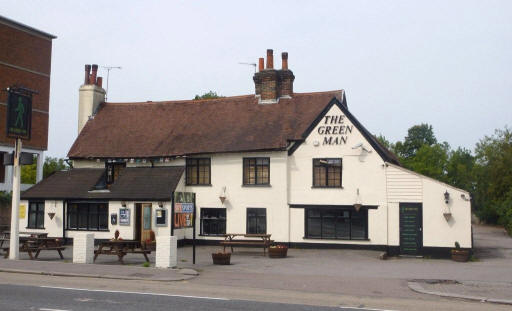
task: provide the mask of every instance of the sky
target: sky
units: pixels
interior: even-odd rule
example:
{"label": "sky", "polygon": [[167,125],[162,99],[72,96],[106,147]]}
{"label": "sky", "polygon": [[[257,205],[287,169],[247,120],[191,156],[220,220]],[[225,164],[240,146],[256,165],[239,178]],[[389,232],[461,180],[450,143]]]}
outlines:
{"label": "sky", "polygon": [[0,15],[58,36],[53,42],[50,103],[49,144],[47,156],[65,157],[77,135],[78,89],[83,82],[84,64],[98,64],[105,83],[107,72],[100,66],[122,66],[120,70],[110,71],[108,101],[113,102],[190,99],[211,90],[225,96],[254,94],[253,67],[239,64],[243,62],[255,63],[259,57],[264,57],[267,49],[274,49],[275,68],[281,67],[280,53],[289,52],[289,67],[295,74],[294,92],[307,92],[345,89],[349,109],[370,132],[383,135],[392,142],[402,140],[411,126],[422,123],[432,124],[437,140],[448,142],[452,148],[463,147],[473,150],[476,143],[486,135],[492,135],[495,129],[512,125],[512,1],[194,1],[40,1],[0,0]]}

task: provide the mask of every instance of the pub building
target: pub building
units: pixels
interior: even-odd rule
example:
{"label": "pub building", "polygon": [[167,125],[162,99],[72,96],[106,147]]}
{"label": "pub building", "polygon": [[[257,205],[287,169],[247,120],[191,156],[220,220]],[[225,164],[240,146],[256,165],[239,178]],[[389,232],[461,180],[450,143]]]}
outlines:
{"label": "pub building", "polygon": [[288,53],[282,53],[282,69],[274,69],[272,50],[267,50],[266,67],[263,58],[259,58],[259,71],[254,74],[255,94],[204,100],[187,100],[114,103],[105,102],[105,92],[96,78],[97,66],[86,65],[84,84],[80,87],[78,137],[67,154],[74,167],[68,171],[56,172],[22,194],[21,208],[27,211],[19,224],[25,231],[46,232],[51,236],[71,239],[78,232],[93,232],[96,239],[111,239],[117,229],[123,239],[147,239],[151,235],[175,235],[183,243],[190,242],[194,224],[198,243],[214,244],[223,239],[224,233],[271,234],[271,240],[294,247],[366,248],[386,251],[390,254],[447,256],[456,241],[463,248],[472,248],[470,196],[468,192],[403,168],[395,157],[350,113],[344,90],[306,93],[297,93],[293,91],[294,74],[288,67]]}

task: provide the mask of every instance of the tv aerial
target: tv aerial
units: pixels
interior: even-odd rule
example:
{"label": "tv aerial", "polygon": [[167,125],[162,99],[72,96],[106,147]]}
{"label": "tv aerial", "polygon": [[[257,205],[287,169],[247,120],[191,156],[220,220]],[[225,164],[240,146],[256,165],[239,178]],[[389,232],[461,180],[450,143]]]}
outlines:
{"label": "tv aerial", "polygon": [[254,72],[256,73],[257,64],[255,63],[240,62],[237,64],[252,66],[254,67]]}
{"label": "tv aerial", "polygon": [[118,69],[120,70],[123,68],[120,66],[100,66],[103,68],[107,70],[107,85],[106,90],[105,101],[107,101],[108,96],[109,80],[109,76],[110,70],[114,69]]}

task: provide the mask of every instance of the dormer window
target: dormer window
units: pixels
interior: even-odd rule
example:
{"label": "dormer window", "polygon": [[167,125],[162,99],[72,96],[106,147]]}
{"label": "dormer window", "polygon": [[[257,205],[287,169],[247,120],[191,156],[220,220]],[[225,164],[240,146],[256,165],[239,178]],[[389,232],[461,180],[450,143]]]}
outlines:
{"label": "dormer window", "polygon": [[111,185],[112,184],[116,181],[119,176],[120,172],[126,167],[126,163],[124,162],[107,162],[106,165],[106,181],[107,185]]}

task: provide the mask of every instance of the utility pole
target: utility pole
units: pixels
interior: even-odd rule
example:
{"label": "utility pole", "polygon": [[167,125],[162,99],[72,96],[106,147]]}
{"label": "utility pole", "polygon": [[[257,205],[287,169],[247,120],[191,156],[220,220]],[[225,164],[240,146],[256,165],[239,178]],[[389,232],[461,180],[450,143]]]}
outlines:
{"label": "utility pole", "polygon": [[105,101],[107,101],[108,97],[109,80],[109,76],[110,70],[114,69],[118,69],[120,70],[123,68],[120,66],[102,66],[103,69],[104,67],[107,71],[107,86],[106,90]]}

